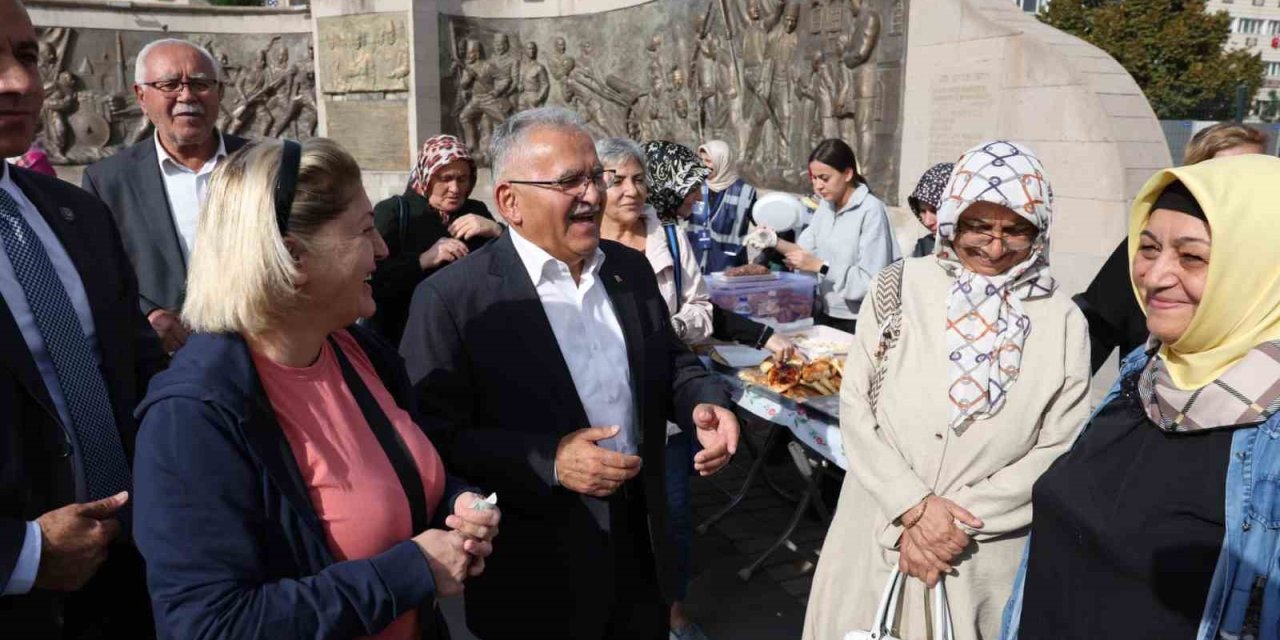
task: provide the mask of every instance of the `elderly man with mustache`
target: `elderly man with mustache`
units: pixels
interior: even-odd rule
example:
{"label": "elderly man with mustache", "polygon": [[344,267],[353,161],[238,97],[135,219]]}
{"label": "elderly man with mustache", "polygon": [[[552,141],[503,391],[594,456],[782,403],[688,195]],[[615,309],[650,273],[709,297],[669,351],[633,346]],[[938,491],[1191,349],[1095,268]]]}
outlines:
{"label": "elderly man with mustache", "polygon": [[141,307],[168,352],[173,353],[185,343],[188,331],[178,317],[186,292],[187,265],[195,240],[198,214],[213,170],[223,158],[244,146],[247,140],[215,130],[224,88],[219,64],[205,48],[184,40],[164,39],[147,44],[136,57],[134,93],[145,115],[154,127],[155,135],[85,169],[82,187],[105,201],[117,221],[127,251],[138,276]]}

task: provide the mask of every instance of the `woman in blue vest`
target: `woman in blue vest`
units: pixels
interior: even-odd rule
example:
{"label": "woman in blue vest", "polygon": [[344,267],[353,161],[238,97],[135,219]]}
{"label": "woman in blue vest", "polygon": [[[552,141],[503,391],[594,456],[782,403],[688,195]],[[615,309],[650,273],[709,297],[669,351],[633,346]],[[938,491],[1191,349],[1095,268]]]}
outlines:
{"label": "woman in blue vest", "polygon": [[1151,339],[1123,360],[1120,378],[1073,445],[1034,485],[1032,536],[1006,614],[1004,638],[1040,639],[1147,638],[1280,638],[1280,388],[1280,264],[1274,258],[1280,231],[1273,204],[1280,198],[1280,158],[1252,155],[1216,159],[1157,173],[1141,191],[1131,210],[1128,240],[1132,287],[1146,315]]}
{"label": "woman in blue vest", "polygon": [[700,147],[697,152],[699,158],[710,172],[701,189],[703,206],[693,208],[687,224],[688,235],[697,255],[702,272],[708,274],[746,264],[747,256],[743,240],[752,221],[752,212],[757,196],[756,189],[744,181],[737,172],[735,159],[728,144],[721,140],[710,140]]}

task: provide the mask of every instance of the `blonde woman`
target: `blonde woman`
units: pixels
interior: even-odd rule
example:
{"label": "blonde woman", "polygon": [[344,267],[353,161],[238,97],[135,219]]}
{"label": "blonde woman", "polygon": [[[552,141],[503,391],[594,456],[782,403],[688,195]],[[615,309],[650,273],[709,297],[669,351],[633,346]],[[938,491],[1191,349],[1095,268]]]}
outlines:
{"label": "blonde woman", "polygon": [[498,511],[478,509],[479,496],[448,475],[434,447],[416,423],[414,398],[401,360],[386,343],[352,323],[375,310],[368,280],[387,249],[377,232],[355,160],[331,140],[313,139],[304,144],[263,142],[228,157],[215,172],[199,225],[201,241],[193,255],[183,320],[196,332],[167,371],[156,377],[138,411],[142,425],[135,458],[135,537],[145,559],[159,636],[179,638],[435,638],[447,633],[432,603],[436,597],[460,593],[462,581],[483,571],[499,517]]}

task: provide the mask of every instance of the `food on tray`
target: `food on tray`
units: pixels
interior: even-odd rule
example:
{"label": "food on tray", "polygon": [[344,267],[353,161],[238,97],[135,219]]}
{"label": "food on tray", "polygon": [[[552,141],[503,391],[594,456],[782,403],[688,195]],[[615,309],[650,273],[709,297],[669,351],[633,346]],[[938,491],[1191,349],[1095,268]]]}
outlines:
{"label": "food on tray", "polygon": [[755,276],[767,275],[771,272],[766,266],[755,264],[749,264],[729,268],[724,271],[725,276],[730,278],[734,277]]}
{"label": "food on tray", "polygon": [[802,399],[811,397],[837,394],[842,383],[843,371],[843,364],[839,358],[828,356],[806,361],[798,357],[780,363],[773,359],[767,360],[757,368],[745,369],[739,372],[739,377],[746,382],[765,387],[776,393],[794,399]]}

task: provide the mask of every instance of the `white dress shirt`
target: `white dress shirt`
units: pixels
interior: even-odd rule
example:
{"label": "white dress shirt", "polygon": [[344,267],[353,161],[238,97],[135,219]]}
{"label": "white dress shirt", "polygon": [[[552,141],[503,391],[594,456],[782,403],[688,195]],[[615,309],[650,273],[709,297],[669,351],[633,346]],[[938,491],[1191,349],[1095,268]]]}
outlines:
{"label": "white dress shirt", "polygon": [[198,171],[194,171],[178,162],[165,150],[158,137],[158,133],[153,137],[156,148],[162,179],[168,199],[174,223],[179,235],[184,258],[189,258],[194,245],[200,208],[205,198],[208,183],[214,170],[218,164],[227,154],[224,141],[220,133],[215,132],[219,141],[217,150],[212,158],[205,162]]}
{"label": "white dress shirt", "polygon": [[[58,277],[69,296],[84,333],[96,349],[96,330],[86,292],[76,267],[53,231],[35,206],[15,184],[5,163],[0,163],[0,187],[17,202],[21,214],[45,249]],[[53,363],[49,356],[22,287],[17,278],[7,253],[0,247],[0,293],[25,341],[64,428],[72,423]],[[36,522],[28,522],[23,546],[16,566],[3,590],[3,595],[22,594],[31,590],[37,573],[43,537]]]}
{"label": "white dress shirt", "polygon": [[600,446],[626,454],[636,455],[639,450],[627,350],[622,328],[599,275],[605,256],[599,249],[584,263],[579,282],[575,283],[568,265],[522,237],[513,227],[511,234],[514,246],[535,287],[590,423],[582,427],[620,426],[620,433],[613,438],[599,442]]}

